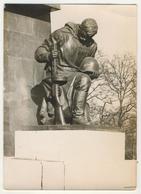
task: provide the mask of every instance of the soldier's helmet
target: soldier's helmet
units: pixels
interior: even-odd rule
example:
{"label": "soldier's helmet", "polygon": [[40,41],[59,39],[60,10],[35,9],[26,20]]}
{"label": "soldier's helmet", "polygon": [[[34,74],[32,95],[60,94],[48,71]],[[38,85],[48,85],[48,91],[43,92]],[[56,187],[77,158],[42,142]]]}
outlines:
{"label": "soldier's helmet", "polygon": [[99,77],[99,65],[97,61],[97,60],[92,57],[85,57],[81,63],[80,68],[80,70],[84,73],[88,74],[89,75],[91,79],[95,79]]}

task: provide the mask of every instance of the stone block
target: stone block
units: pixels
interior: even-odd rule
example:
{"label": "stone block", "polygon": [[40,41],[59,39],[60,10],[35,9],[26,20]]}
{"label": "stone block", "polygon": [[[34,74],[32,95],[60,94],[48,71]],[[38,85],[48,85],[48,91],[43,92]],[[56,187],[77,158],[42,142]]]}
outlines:
{"label": "stone block", "polygon": [[39,37],[44,39],[48,37],[51,32],[51,24],[49,22],[38,20],[34,20],[33,31],[35,33],[33,33],[35,37]]}
{"label": "stone block", "polygon": [[102,189],[114,189],[112,190],[121,189],[132,190],[136,188],[136,161],[134,160],[126,160],[108,161],[104,161],[98,160],[86,162],[82,160],[81,162],[77,163],[71,163],[66,165],[65,168],[65,189],[67,190],[71,190],[71,189],[75,190],[79,190]]}
{"label": "stone block", "polygon": [[[23,99],[24,95],[29,96],[28,98],[30,98],[30,93],[29,89],[33,86],[33,82],[34,78],[33,76],[34,64],[34,60],[33,60],[26,58],[22,58],[18,57],[8,56],[7,63],[6,76],[5,78],[7,81],[5,86],[9,92],[12,91],[16,94],[12,94],[17,96],[17,91]],[[12,98],[12,96],[8,96],[8,98]],[[15,100],[15,97],[14,98]]]}
{"label": "stone block", "polygon": [[8,43],[7,48],[7,54],[10,55],[17,57],[21,57],[24,53],[23,53],[25,45],[25,42],[23,45],[23,35],[17,32],[10,31],[6,31],[7,36],[7,40],[6,41],[8,42],[7,45]]}
{"label": "stone block", "polygon": [[45,64],[42,63],[42,64],[35,61],[34,66],[34,76],[33,74],[34,80],[34,84],[38,84],[44,79],[44,75],[46,75],[46,73],[44,69],[45,68]]}
{"label": "stone block", "polygon": [[65,186],[65,173],[64,164],[63,162],[51,161],[47,161],[49,162],[42,161],[43,171],[43,190],[64,190]]}
{"label": "stone block", "polygon": [[34,58],[35,50],[36,50],[38,46],[40,46],[39,42],[37,37],[30,37],[27,36],[23,37],[22,41],[24,45],[22,56],[24,59],[24,57],[29,58],[33,60],[34,60]]}
{"label": "stone block", "polygon": [[7,54],[7,63],[5,63],[5,77],[6,83],[5,81],[5,86],[8,92],[15,91],[18,81],[17,83],[17,78],[18,80],[20,76],[19,76],[21,71],[23,71],[19,68],[21,68],[21,59],[17,57],[8,56]]}
{"label": "stone block", "polygon": [[10,130],[9,125],[9,120],[10,118],[9,113],[10,107],[9,109],[7,101],[4,101],[4,131],[6,132]]}
{"label": "stone block", "polygon": [[22,3],[24,4],[6,4],[5,7],[5,11],[8,11],[16,13],[16,14],[28,16],[30,18],[34,18],[47,21],[50,21],[50,12],[53,11],[57,10],[57,7],[55,6],[51,6],[44,4],[26,4]]}
{"label": "stone block", "polygon": [[18,14],[12,13],[14,12],[9,12],[5,11],[4,18],[4,25],[5,23],[4,27],[6,30],[11,31],[23,33],[27,34],[32,35],[33,31],[33,19],[29,17]]}
{"label": "stone block", "polygon": [[7,31],[6,30],[7,36],[7,45],[8,43],[7,48],[8,46],[7,50],[7,54],[10,55],[15,56],[13,57],[18,57],[29,58],[33,60],[34,56],[34,53],[36,49],[37,48],[35,43],[33,42],[37,39],[29,35],[20,33],[19,32]]}
{"label": "stone block", "polygon": [[6,31],[4,27],[4,51],[7,51],[8,49],[8,36],[7,29]]}
{"label": "stone block", "polygon": [[14,144],[14,139],[15,139],[14,135],[14,131],[10,131],[10,129],[9,131],[10,127],[7,128],[9,128],[7,131],[6,127],[8,126],[4,126],[4,130],[5,128],[4,133],[4,156],[14,156],[15,149],[13,148],[15,147]]}
{"label": "stone block", "polygon": [[59,161],[50,161],[30,160],[17,158],[9,157],[5,157],[4,160],[4,188],[10,190],[29,190],[34,189],[41,190],[55,190],[55,189],[59,190],[63,190],[65,186],[64,165],[64,163]]}
{"label": "stone block", "polygon": [[11,147],[11,145],[4,144],[4,156],[9,157],[13,157],[15,152],[14,147],[14,143]]}
{"label": "stone block", "polygon": [[11,158],[5,158],[4,161],[4,180],[3,178],[4,184],[4,189],[12,190],[29,189],[27,190],[36,189],[41,189],[41,165],[40,161],[26,160],[17,159]]}
{"label": "stone block", "polygon": [[22,58],[21,61],[22,65],[21,70],[22,71],[21,74],[22,77],[25,78],[27,85],[27,86],[31,86],[29,87],[33,86],[33,82],[34,76],[33,78],[34,64],[35,63],[34,59]]}
{"label": "stone block", "polygon": [[21,99],[21,102],[20,100],[21,104],[20,106],[20,102],[15,108],[15,115],[16,119],[15,121],[16,129],[19,128],[16,126],[26,125],[24,124],[29,125],[31,125],[35,123],[37,123],[36,114],[37,110],[36,105],[33,105],[31,99],[27,100],[23,100],[23,102]]}
{"label": "stone block", "polygon": [[14,132],[12,131],[6,131],[5,129],[4,134],[4,144],[11,146],[14,144]]}
{"label": "stone block", "polygon": [[[86,162],[93,161],[91,162],[100,161],[111,161],[124,160],[125,154],[125,134],[120,132],[95,131],[91,130],[75,130],[77,126],[73,126],[74,130],[65,130],[43,131],[15,131],[15,157],[26,158],[49,160],[62,161],[66,163],[73,162],[81,162],[82,160]],[[69,125],[68,128],[69,129]]]}

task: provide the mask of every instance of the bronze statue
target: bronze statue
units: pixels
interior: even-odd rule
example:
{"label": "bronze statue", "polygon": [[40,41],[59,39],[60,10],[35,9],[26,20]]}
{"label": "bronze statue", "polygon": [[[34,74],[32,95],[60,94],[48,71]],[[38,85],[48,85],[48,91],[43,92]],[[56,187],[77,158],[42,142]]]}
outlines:
{"label": "bronze statue", "polygon": [[[89,124],[85,115],[86,105],[86,101],[89,89],[91,84],[91,80],[98,78],[99,74],[99,66],[98,62],[94,59],[97,48],[97,44],[92,37],[96,34],[98,29],[97,22],[91,18],[87,18],[80,24],[68,23],[62,28],[57,30],[50,35],[49,39],[46,39],[42,45],[38,47],[35,53],[35,59],[40,63],[46,63],[46,79],[42,80],[40,84],[34,87],[31,92],[32,98],[38,105],[37,117],[39,124],[48,124],[47,116],[53,119],[53,124],[60,124],[65,125],[66,123],[73,124]],[[38,98],[42,99],[38,102],[36,102]]]}

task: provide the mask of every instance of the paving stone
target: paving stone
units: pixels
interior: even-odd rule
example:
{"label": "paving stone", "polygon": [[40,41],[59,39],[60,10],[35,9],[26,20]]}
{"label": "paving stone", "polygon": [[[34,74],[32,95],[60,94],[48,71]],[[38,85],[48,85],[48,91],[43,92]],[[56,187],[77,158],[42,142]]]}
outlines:
{"label": "paving stone", "polygon": [[24,189],[28,190],[35,189],[41,189],[41,165],[40,161],[26,160],[22,159],[8,158],[8,157],[4,159],[4,189],[13,190],[20,190]]}
{"label": "paving stone", "polygon": [[65,171],[64,167],[64,163],[62,162],[52,161],[44,162],[44,161],[42,162],[43,168],[43,190],[52,190],[50,189],[57,190],[55,189],[59,190],[63,190],[65,187],[65,177],[64,172],[65,174],[64,169]]}
{"label": "paving stone", "polygon": [[85,189],[83,190],[98,189],[114,189],[112,190],[120,189],[124,189],[131,190],[136,188],[136,166],[137,162],[134,160],[128,160],[106,161],[101,161],[96,160],[95,162],[90,161],[88,162],[82,161],[78,163],[69,163],[66,165],[65,176],[65,189],[67,190],[71,190],[71,189],[75,190]]}

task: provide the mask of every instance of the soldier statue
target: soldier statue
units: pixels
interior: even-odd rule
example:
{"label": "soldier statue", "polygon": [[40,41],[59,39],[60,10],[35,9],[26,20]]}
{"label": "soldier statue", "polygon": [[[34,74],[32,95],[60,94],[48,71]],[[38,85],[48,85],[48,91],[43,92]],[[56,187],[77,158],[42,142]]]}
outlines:
{"label": "soldier statue", "polygon": [[[97,50],[97,45],[93,38],[93,36],[98,32],[98,26],[96,21],[92,18],[88,18],[83,20],[81,24],[77,24],[69,22],[65,24],[63,28],[57,30],[51,34],[49,38],[44,40],[43,44],[36,49],[35,54],[35,59],[40,63],[46,63],[45,69],[46,71],[46,78],[42,80],[40,84],[36,85],[31,91],[31,95],[33,100],[38,104],[37,117],[38,123],[43,125],[48,124],[47,118],[51,118],[54,124],[61,124],[63,125],[67,123],[72,124],[89,124],[87,117],[85,116],[87,105],[86,107],[86,102],[88,94],[89,89],[91,85],[91,80],[98,78],[99,74],[99,65],[95,58],[95,54]],[[40,101],[37,103],[37,98],[38,100],[40,96]]]}

